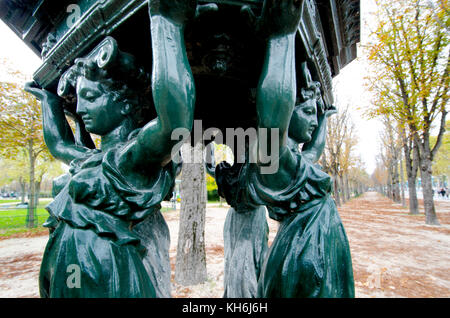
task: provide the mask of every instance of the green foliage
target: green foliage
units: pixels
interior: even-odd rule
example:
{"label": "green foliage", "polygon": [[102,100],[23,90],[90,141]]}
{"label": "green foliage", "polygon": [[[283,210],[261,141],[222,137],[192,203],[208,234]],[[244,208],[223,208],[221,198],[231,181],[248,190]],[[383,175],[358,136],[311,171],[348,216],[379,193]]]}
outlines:
{"label": "green foliage", "polygon": [[220,195],[219,197],[218,191],[217,189],[213,189],[215,190],[207,191],[207,200],[210,201],[216,202],[220,200]]}
{"label": "green foliage", "polygon": [[368,55],[373,71],[369,78],[369,87],[374,94],[373,108],[368,111],[368,115],[373,117],[385,114],[394,117],[402,126],[409,126],[413,132],[428,131],[432,123],[439,114],[446,113],[445,109],[449,96],[449,31],[450,25],[448,0],[439,0],[435,2],[435,7],[431,7],[432,2],[423,0],[414,1],[406,0],[390,1],[377,0],[379,11],[377,12],[378,26],[372,36],[375,40],[368,46]]}
{"label": "green foliage", "polygon": [[207,174],[206,177],[206,185],[207,191],[217,190],[217,185],[214,178]]}
{"label": "green foliage", "polygon": [[[20,180],[29,183],[29,160],[24,149],[19,149],[15,158],[11,159],[6,158],[2,159],[0,157],[0,186],[7,185],[16,180]],[[61,163],[46,156],[46,153],[42,153],[36,160],[35,165],[35,182],[41,182],[45,177],[51,179],[64,173],[64,171],[61,166]]]}
{"label": "green foliage", "polygon": [[207,198],[208,201],[217,201],[219,200],[218,189],[216,182],[214,178],[207,174],[206,177]]}
{"label": "green foliage", "polygon": [[36,99],[31,95],[27,93],[17,84],[0,82],[0,129],[2,133],[0,136],[0,150],[2,150],[2,155],[7,158],[15,158],[21,149],[26,149],[31,146],[33,152],[39,153],[47,149],[43,140],[42,123],[40,113],[40,108]]}
{"label": "green foliage", "polygon": [[[437,153],[432,167],[433,175],[438,176],[445,176],[450,177],[450,121],[446,121],[446,131],[443,137],[441,146]],[[433,136],[429,139],[432,147],[436,143],[437,137]]]}
{"label": "green foliage", "polygon": [[[214,159],[216,164],[217,164],[223,161],[226,161],[230,163],[234,160],[232,151],[229,147],[224,144],[214,144]],[[214,178],[207,174],[206,179],[207,197],[208,201],[219,201],[220,197],[218,193],[218,187]]]}
{"label": "green foliage", "polygon": [[15,180],[19,180],[23,175],[27,173],[26,161],[19,159],[24,153],[19,152],[15,160],[11,159],[0,159],[0,186],[4,186],[9,184]]}
{"label": "green foliage", "polygon": [[[449,0],[396,0],[375,0],[379,9],[376,14],[377,28],[371,35],[373,41],[368,46],[368,58],[372,70],[368,78],[368,85],[373,93],[372,107],[367,112],[368,117],[383,117],[395,121],[394,128],[400,134],[408,176],[415,178],[418,165],[420,165],[424,203],[427,224],[438,224],[433,201],[431,178],[432,165],[440,148],[445,130],[445,122],[448,111],[450,76],[450,13]],[[372,178],[376,184],[395,183],[395,168],[397,163],[393,162],[386,172],[381,165]],[[434,142],[430,136],[433,126],[438,127],[438,134]],[[399,150],[394,150],[393,154],[397,154]]]}
{"label": "green foliage", "polygon": [[50,154],[45,144],[43,136],[41,113],[39,103],[32,95],[25,92],[22,88],[22,84],[12,83],[0,82],[0,132],[0,157],[6,159],[3,163],[3,174],[7,174],[8,178],[0,177],[0,182],[4,183],[10,178],[16,178],[29,183],[29,195],[31,208],[29,209],[30,219],[29,227],[35,226],[32,216],[35,204],[36,183],[40,183],[44,175],[49,169],[54,171],[57,167],[50,169],[54,160]]}

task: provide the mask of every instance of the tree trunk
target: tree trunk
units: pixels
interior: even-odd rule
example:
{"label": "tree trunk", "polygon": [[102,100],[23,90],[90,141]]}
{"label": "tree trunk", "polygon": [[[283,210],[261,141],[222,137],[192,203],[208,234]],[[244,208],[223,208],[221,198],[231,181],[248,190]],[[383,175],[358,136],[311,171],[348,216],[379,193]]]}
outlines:
{"label": "tree trunk", "polygon": [[29,142],[28,148],[29,160],[29,174],[30,178],[29,187],[29,198],[28,207],[27,222],[27,226],[28,228],[32,228],[36,227],[35,212],[35,206],[36,208],[35,201],[35,159],[36,159],[33,154],[33,144],[31,139]]}
{"label": "tree trunk", "polygon": [[410,214],[416,215],[419,214],[418,202],[417,195],[416,187],[415,182],[416,181],[415,178],[409,177],[408,178],[408,186],[409,202],[409,206]]}
{"label": "tree trunk", "polygon": [[349,184],[348,175],[346,174],[344,174],[344,184],[345,182],[344,188],[345,186],[346,201],[349,201],[351,196],[351,192]]}
{"label": "tree trunk", "polygon": [[393,166],[392,173],[393,171],[392,180],[392,191],[393,201],[400,204],[401,200],[400,196],[399,177],[398,164],[398,160],[397,156],[395,156],[393,162]]}
{"label": "tree trunk", "polygon": [[423,191],[424,207],[425,212],[426,224],[433,225],[440,225],[435,211],[435,207],[433,197],[433,192],[431,180],[431,173],[425,163],[421,168],[422,187]]}
{"label": "tree trunk", "polygon": [[35,184],[35,206],[37,207],[39,205],[39,201],[41,186],[41,181],[36,181]]}
{"label": "tree trunk", "polygon": [[341,206],[341,202],[340,198],[339,189],[338,178],[339,178],[337,174],[334,174],[333,178],[334,194],[335,199],[336,203],[337,206]]}
{"label": "tree trunk", "polygon": [[[408,182],[409,206],[410,215],[411,214],[415,215],[419,214],[419,209],[416,188],[416,182],[418,163],[418,154],[417,145],[413,142],[407,141],[405,136],[404,138],[404,143],[403,148],[404,146],[405,163],[406,171]],[[410,146],[412,143],[412,147]]]}
{"label": "tree trunk", "polygon": [[386,186],[387,186],[387,195],[389,199],[393,200],[392,182],[392,170],[390,165],[389,164],[388,171],[388,178]]}
{"label": "tree trunk", "polygon": [[347,178],[349,192],[350,196],[350,198],[354,196],[357,196],[357,190],[356,190],[354,181],[349,181]]}
{"label": "tree trunk", "polygon": [[[421,146],[420,161],[420,169],[421,175],[424,205],[426,224],[433,225],[440,225],[435,210],[433,195],[432,174],[432,170],[431,151],[428,144],[426,144]],[[426,140],[429,137],[425,136]]]}
{"label": "tree trunk", "polygon": [[402,207],[406,207],[405,195],[404,186],[404,178],[403,165],[402,154],[400,151],[400,159],[399,157],[400,165],[400,183],[401,199]]}
{"label": "tree trunk", "polygon": [[206,174],[203,160],[203,144],[198,142],[193,149],[188,143],[182,146],[182,156],[184,161],[182,171],[182,179],[180,192],[181,198],[180,220],[175,273],[175,280],[178,284],[185,285],[193,285],[202,283],[207,280],[206,263],[205,240],[204,236],[206,205]]}
{"label": "tree trunk", "polygon": [[19,180],[19,182],[21,190],[21,202],[22,204],[25,203],[26,191],[26,184],[25,179],[24,181],[22,177],[20,177]]}
{"label": "tree trunk", "polygon": [[347,200],[347,196],[345,186],[344,177],[345,176],[341,175],[339,177],[339,183],[341,191],[341,195],[340,197],[342,204],[345,204]]}
{"label": "tree trunk", "polygon": [[445,183],[444,183],[445,181],[444,180],[445,176],[442,175],[438,177],[439,184],[439,188],[445,187]]}

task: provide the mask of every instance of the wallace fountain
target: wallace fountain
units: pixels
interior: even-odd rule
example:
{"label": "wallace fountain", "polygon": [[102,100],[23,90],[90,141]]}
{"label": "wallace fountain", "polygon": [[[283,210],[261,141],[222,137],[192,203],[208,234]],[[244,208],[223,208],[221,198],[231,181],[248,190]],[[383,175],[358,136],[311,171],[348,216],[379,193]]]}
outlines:
{"label": "wallace fountain", "polygon": [[[169,200],[181,163],[174,159],[183,140],[173,137],[175,131],[192,131],[195,120],[201,120],[203,129],[214,127],[223,134],[222,142],[230,145],[236,157],[233,166],[225,162],[207,164],[208,172],[216,178],[220,194],[230,206],[224,228],[225,258],[225,297],[244,298],[354,297],[353,269],[348,240],[331,193],[331,178],[316,164],[325,146],[327,118],[335,113],[331,80],[355,57],[360,34],[359,0],[20,0],[5,0],[0,3],[0,17],[43,61],[24,89],[41,100],[44,139],[52,155],[70,166],[70,171],[53,182],[54,199],[47,207],[50,216],[46,223],[50,234],[41,265],[39,281],[41,297],[170,297],[169,229],[160,211],[162,200]],[[255,129],[258,138],[231,145],[227,128]],[[275,240],[268,248],[266,210],[269,216],[280,224]],[[68,266],[80,269],[82,289],[67,285]],[[101,146],[97,150],[90,134],[101,136]],[[69,116],[77,124],[74,133],[67,120]]]}

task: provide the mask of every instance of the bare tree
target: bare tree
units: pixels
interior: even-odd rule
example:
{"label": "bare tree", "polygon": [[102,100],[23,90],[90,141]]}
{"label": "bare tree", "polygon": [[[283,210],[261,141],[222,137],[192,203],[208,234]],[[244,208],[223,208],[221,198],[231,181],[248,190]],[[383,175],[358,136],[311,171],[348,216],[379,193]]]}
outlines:
{"label": "bare tree", "polygon": [[339,111],[337,115],[329,118],[328,123],[328,130],[325,150],[323,154],[321,162],[323,167],[326,172],[332,175],[333,179],[334,196],[337,204],[339,206],[350,198],[349,182],[348,179],[349,170],[355,160],[353,152],[355,146],[357,142],[354,125],[349,115],[349,107],[347,106]]}
{"label": "bare tree", "polygon": [[400,176],[399,172],[400,154],[402,147],[402,145],[399,134],[396,131],[394,125],[395,123],[391,120],[389,116],[383,116],[382,121],[384,125],[385,130],[382,134],[381,139],[384,150],[384,155],[383,155],[384,162],[388,171],[388,176],[389,182],[388,187],[390,190],[389,195],[392,200],[397,203],[401,202],[400,191]]}

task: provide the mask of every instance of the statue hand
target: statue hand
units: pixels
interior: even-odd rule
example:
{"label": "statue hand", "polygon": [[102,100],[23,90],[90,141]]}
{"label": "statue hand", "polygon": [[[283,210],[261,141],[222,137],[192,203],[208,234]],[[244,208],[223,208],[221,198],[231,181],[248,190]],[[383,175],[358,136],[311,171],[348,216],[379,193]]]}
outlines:
{"label": "statue hand", "polygon": [[319,112],[317,116],[318,122],[318,126],[316,129],[316,130],[320,129],[321,126],[327,123],[329,117],[330,117],[335,114],[337,114],[337,110],[335,106],[330,106],[322,112]]}
{"label": "statue hand", "polygon": [[265,36],[274,37],[283,35],[292,34],[296,32],[299,24],[302,4],[304,0],[265,0],[263,5],[262,14],[257,20],[249,6],[242,7],[241,12],[246,15],[250,24],[254,24],[257,31]]}
{"label": "statue hand", "polygon": [[202,15],[205,14],[212,12],[217,12],[219,9],[216,3],[210,3],[210,4],[198,5],[196,9],[195,18],[197,18]]}
{"label": "statue hand", "polygon": [[29,93],[33,95],[37,98],[42,101],[49,102],[53,101],[58,103],[61,99],[59,96],[39,87],[37,83],[33,81],[34,82],[27,82],[24,87],[24,90]]}
{"label": "statue hand", "polygon": [[335,106],[330,106],[329,108],[325,110],[324,116],[327,118],[331,117],[332,115],[337,114],[337,110]]}
{"label": "statue hand", "polygon": [[185,25],[188,21],[193,19],[195,15],[197,6],[197,0],[149,0],[149,10],[150,16],[154,16],[159,15],[164,17],[168,19],[174,23],[180,25]]}

